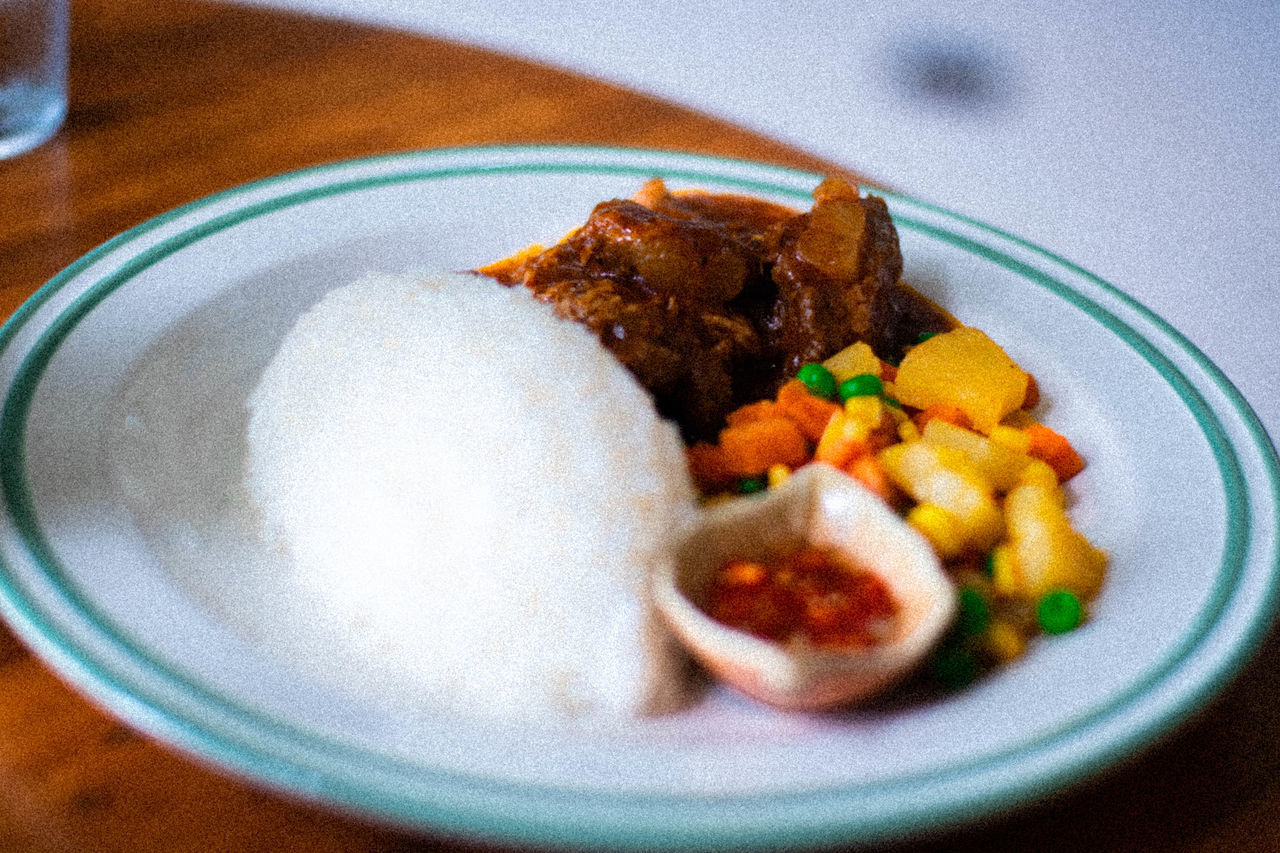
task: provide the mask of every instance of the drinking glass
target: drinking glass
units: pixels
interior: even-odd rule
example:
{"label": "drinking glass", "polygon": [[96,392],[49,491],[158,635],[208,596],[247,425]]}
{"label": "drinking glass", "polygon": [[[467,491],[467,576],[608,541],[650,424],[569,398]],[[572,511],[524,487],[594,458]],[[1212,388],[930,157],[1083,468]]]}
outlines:
{"label": "drinking glass", "polygon": [[32,149],[56,133],[66,116],[69,12],[68,0],[0,0],[0,158],[13,157]]}

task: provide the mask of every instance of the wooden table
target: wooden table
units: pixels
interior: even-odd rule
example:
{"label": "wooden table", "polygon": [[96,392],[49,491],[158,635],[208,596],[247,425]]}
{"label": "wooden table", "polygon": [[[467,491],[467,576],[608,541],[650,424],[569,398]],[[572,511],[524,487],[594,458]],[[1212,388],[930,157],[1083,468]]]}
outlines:
{"label": "wooden table", "polygon": [[[74,9],[71,113],[64,132],[35,152],[0,164],[0,310],[5,317],[46,280],[93,246],[158,213],[206,194],[282,171],[351,157],[421,148],[499,142],[579,142],[690,150],[832,171],[817,159],[742,129],[618,88],[467,47],[377,29],[195,0],[77,0]],[[438,848],[445,842],[339,815],[245,784],[135,732],[77,695],[5,629],[0,628],[0,850],[51,851],[399,851]],[[1100,779],[998,819],[901,845],[902,850],[1084,849],[1190,851],[1280,849],[1280,638],[1274,631],[1259,655],[1213,706],[1170,738]]]}

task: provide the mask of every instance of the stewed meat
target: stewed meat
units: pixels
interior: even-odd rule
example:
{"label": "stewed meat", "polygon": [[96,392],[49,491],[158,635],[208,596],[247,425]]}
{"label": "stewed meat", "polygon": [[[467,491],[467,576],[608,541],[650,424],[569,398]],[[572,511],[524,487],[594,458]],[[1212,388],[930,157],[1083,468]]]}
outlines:
{"label": "stewed meat", "polygon": [[838,178],[827,178],[815,189],[813,209],[803,212],[745,196],[690,191],[671,193],[660,179],[651,180],[631,199],[599,203],[582,226],[554,246],[525,252],[479,270],[508,285],[522,285],[554,306],[560,315],[587,325],[653,395],[661,412],[679,423],[688,441],[716,434],[730,409],[771,394],[805,362],[821,360],[856,340],[867,340],[888,358],[899,344],[899,327],[909,315],[895,296],[902,265],[895,228],[882,198],[860,196],[856,188]]}

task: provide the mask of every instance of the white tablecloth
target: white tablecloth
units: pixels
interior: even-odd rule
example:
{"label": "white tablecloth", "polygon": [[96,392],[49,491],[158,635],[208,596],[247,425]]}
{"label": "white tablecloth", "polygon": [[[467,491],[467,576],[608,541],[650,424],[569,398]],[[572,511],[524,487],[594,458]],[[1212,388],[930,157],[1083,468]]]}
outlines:
{"label": "white tablecloth", "polygon": [[781,6],[761,0],[656,0],[644,4],[601,0],[454,0],[244,0],[393,26],[488,47],[576,70],[718,115],[862,171],[892,186],[1025,237],[1096,273],[1145,303],[1200,346],[1244,392],[1274,436],[1280,436],[1280,391],[1273,375],[1280,365],[1280,183],[1280,5],[1266,0],[1160,4],[1130,0],[1073,0],[1027,4],[902,0],[893,4],[827,0]]}

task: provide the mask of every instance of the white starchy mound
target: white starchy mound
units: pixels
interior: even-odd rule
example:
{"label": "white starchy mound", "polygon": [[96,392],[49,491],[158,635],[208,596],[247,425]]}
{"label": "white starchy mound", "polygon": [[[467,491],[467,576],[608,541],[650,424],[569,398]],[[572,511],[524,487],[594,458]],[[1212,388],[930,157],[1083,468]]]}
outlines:
{"label": "white starchy mound", "polygon": [[505,288],[486,278],[450,274],[423,279],[374,274],[334,291],[299,319],[264,372],[249,401],[247,483],[268,535],[290,550],[297,581],[324,604],[316,618],[339,630],[371,667],[427,702],[456,710],[511,716],[644,713],[677,703],[683,662],[647,603],[646,574],[697,507],[677,430],[657,416],[647,393],[585,328],[556,316],[522,288]]}

